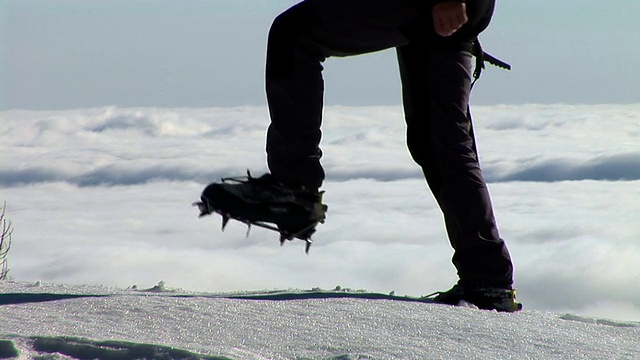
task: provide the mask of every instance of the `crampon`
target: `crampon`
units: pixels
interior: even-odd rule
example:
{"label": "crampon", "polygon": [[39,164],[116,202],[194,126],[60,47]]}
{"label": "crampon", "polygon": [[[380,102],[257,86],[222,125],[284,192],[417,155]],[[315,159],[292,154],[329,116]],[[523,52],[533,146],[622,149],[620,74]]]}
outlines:
{"label": "crampon", "polygon": [[246,177],[222,178],[220,182],[210,184],[204,189],[200,201],[192,204],[200,209],[199,218],[216,212],[222,216],[222,232],[231,218],[248,225],[247,234],[248,237],[252,226],[256,226],[278,232],[280,236],[280,243],[283,244],[287,240],[299,239],[305,241],[305,252],[308,252],[312,243],[311,236],[315,231],[317,224],[324,222],[327,206],[321,203],[322,197],[322,192],[312,192],[302,188],[289,187],[275,181],[272,176],[268,174],[254,179],[249,173]]}

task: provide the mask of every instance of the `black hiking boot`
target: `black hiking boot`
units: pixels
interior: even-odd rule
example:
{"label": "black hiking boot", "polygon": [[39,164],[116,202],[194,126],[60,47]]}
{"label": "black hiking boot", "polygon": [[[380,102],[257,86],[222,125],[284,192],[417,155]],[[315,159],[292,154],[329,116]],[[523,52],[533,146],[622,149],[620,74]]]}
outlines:
{"label": "black hiking boot", "polygon": [[200,217],[216,212],[223,216],[223,231],[229,219],[234,219],[250,225],[255,225],[280,232],[280,242],[296,238],[306,241],[308,250],[311,243],[310,237],[315,231],[317,224],[324,222],[327,206],[322,203],[322,192],[307,189],[303,187],[291,187],[276,181],[272,175],[268,174],[255,178],[249,174],[245,177],[231,178],[224,178],[219,182],[209,184],[204,190],[201,197],[201,202],[195,203],[200,209]]}
{"label": "black hiking boot", "polygon": [[501,312],[513,312],[520,311],[523,307],[521,303],[516,302],[516,289],[510,289],[486,287],[482,288],[468,287],[459,284],[455,284],[453,288],[445,292],[438,292],[425,296],[435,302],[452,305],[458,305],[461,301],[465,301],[474,305],[483,310],[495,310]]}

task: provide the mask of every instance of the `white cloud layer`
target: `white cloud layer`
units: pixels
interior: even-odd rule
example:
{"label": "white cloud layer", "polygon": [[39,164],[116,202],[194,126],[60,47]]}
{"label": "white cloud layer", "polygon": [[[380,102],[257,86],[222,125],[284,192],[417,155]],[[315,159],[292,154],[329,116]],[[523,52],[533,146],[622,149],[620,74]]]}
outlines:
{"label": "white cloud layer", "polygon": [[[456,279],[440,215],[405,147],[401,107],[332,107],[326,108],[323,145],[327,174],[325,202],[329,205],[328,222],[320,226],[309,256],[304,255],[301,241],[279,247],[276,233],[254,228],[247,239],[243,224],[231,223],[225,233],[219,232],[220,218],[197,219],[197,209],[189,207],[206,184],[223,176],[242,175],[248,167],[255,173],[266,171],[264,156],[264,131],[268,121],[267,109],[259,107],[199,109],[103,108],[48,112],[8,111],[0,113],[0,200],[7,200],[8,214],[15,228],[10,267],[13,278],[78,284],[133,285],[149,286],[163,280],[175,287],[201,291],[345,286],[418,295],[450,287]],[[640,317],[640,252],[638,218],[640,214],[640,149],[636,143],[640,130],[640,105],[563,106],[526,105],[477,107],[474,114],[482,161],[493,195],[499,225],[514,257],[519,297],[527,308],[563,311],[637,321]]]}

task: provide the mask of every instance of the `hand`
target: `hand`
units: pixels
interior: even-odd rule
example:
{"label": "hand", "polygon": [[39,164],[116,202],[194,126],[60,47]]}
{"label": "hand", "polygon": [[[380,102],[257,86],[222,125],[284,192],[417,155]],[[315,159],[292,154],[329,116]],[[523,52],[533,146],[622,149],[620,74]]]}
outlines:
{"label": "hand", "polygon": [[464,2],[456,1],[446,1],[435,5],[432,10],[434,26],[436,33],[441,36],[447,37],[453,34],[465,24],[468,20],[466,9],[466,5]]}

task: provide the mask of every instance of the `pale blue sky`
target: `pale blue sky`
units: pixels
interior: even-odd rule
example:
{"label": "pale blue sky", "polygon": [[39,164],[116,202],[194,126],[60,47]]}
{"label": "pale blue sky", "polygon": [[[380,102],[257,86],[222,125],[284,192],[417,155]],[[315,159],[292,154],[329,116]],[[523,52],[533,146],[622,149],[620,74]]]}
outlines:
{"label": "pale blue sky", "polygon": [[[0,109],[62,109],[103,106],[204,107],[213,106],[261,105],[265,103],[263,87],[263,65],[267,31],[274,16],[297,2],[293,0],[138,0],[0,0]],[[493,23],[482,37],[486,50],[512,64],[512,72],[489,68],[476,88],[473,99],[475,104],[524,103],[638,103],[640,92],[640,2],[634,0],[502,1],[498,5]],[[384,105],[400,103],[398,73],[393,50],[381,53],[346,59],[330,59],[325,66],[327,104],[348,105]]]}

